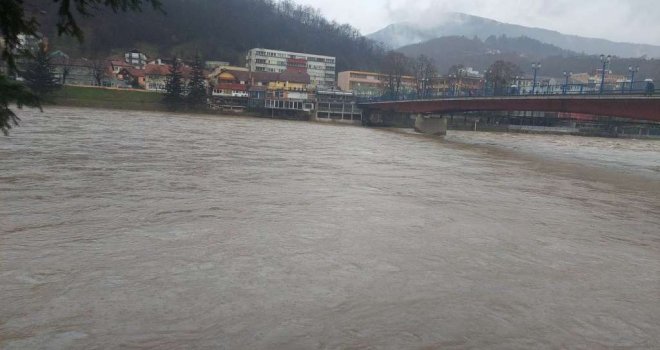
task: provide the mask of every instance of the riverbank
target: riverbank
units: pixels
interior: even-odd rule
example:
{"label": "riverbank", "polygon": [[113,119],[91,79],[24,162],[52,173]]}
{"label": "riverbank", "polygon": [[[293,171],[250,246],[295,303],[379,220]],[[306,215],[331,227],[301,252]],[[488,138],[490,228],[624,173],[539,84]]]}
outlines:
{"label": "riverbank", "polygon": [[162,111],[166,110],[162,103],[162,94],[146,91],[130,90],[96,87],[64,86],[51,96],[51,103],[58,106],[82,107],[129,110],[158,111]]}
{"label": "riverbank", "polygon": [[[149,91],[98,87],[64,86],[54,93],[47,104],[62,107],[70,107],[93,108],[115,110],[151,111],[162,112],[172,112],[162,104],[163,94]],[[204,110],[184,110],[174,112],[183,112],[193,114],[232,116],[261,117],[258,113],[230,111]]]}

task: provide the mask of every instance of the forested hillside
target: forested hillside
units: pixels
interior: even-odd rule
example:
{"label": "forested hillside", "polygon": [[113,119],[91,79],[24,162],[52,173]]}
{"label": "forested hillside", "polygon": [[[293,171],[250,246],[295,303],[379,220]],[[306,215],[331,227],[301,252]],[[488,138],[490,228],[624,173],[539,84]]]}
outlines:
{"label": "forested hillside", "polygon": [[[523,71],[530,73],[531,62],[542,62],[543,66],[541,74],[548,76],[561,77],[564,71],[579,72],[590,72],[600,67],[601,63],[598,56],[580,54],[570,51],[526,37],[511,38],[504,36],[492,36],[483,41],[477,37],[471,38],[460,36],[449,36],[430,40],[422,43],[406,46],[397,50],[410,57],[424,55],[433,59],[439,72],[445,73],[454,65],[461,64],[483,71],[498,60],[513,62],[521,67]],[[628,74],[628,66],[640,66],[640,78],[660,78],[660,60],[635,58],[621,58],[615,57],[612,61],[610,67],[615,74]]]}
{"label": "forested hillside", "polygon": [[55,31],[56,9],[51,3],[40,0],[30,0],[40,13],[40,20],[45,30],[44,34],[51,38],[51,48],[60,49],[74,55],[95,57],[122,52],[127,49],[138,48],[153,56],[168,56],[174,54],[185,57],[192,57],[198,50],[207,59],[225,60],[237,64],[242,64],[245,52],[250,48],[259,47],[337,56],[337,69],[377,69],[383,56],[383,49],[373,41],[364,37],[353,27],[326,20],[317,10],[288,1],[258,0],[162,0],[165,14],[146,8],[142,13],[116,14],[106,10],[96,13],[94,18],[78,16],[87,36],[82,46],[70,39],[57,38]]}

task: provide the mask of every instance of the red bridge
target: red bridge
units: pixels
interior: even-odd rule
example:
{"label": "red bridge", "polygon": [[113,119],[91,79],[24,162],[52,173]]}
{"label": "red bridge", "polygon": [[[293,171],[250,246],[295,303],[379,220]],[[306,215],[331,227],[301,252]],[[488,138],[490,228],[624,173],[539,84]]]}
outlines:
{"label": "red bridge", "polygon": [[636,120],[660,122],[660,97],[636,96],[583,96],[558,95],[554,96],[532,96],[498,97],[451,98],[443,99],[366,102],[359,104],[366,112],[393,112],[417,114],[444,114],[479,111],[528,111],[574,113],[626,118]]}

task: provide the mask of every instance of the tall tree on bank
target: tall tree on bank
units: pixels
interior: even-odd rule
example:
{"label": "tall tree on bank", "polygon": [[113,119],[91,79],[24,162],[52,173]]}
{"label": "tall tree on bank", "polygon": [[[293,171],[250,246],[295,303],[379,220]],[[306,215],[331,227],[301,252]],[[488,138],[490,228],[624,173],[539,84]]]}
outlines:
{"label": "tall tree on bank", "polygon": [[186,98],[190,108],[195,110],[204,109],[207,107],[207,91],[205,83],[204,68],[201,56],[197,54],[191,68],[192,70],[190,80],[188,86],[188,94]]}
{"label": "tall tree on bank", "polygon": [[102,60],[98,59],[91,61],[91,63],[92,75],[94,79],[94,81],[97,86],[101,86],[103,85],[103,81],[105,80],[107,76],[106,71],[106,62]]}
{"label": "tall tree on bank", "polygon": [[10,79],[0,73],[0,131],[2,131],[4,135],[8,135],[9,130],[14,126],[18,125],[19,120],[20,120],[9,106],[11,104],[15,104],[18,108],[27,107],[40,108],[40,104],[37,95],[30,91],[24,84]]}
{"label": "tall tree on bank", "polygon": [[184,87],[182,73],[182,63],[178,58],[174,57],[172,60],[172,64],[168,75],[165,89],[166,91],[163,101],[169,110],[176,110],[180,108],[184,105]]}
{"label": "tall tree on bank", "polygon": [[50,93],[58,89],[61,86],[58,84],[59,80],[55,75],[54,71],[54,67],[46,50],[45,45],[41,45],[33,60],[29,62],[25,70],[21,75],[25,80],[26,84],[39,98],[43,98]]}
{"label": "tall tree on bank", "polygon": [[[23,0],[0,0],[0,32],[2,33],[0,49],[0,57],[7,67],[8,75],[12,75],[17,72],[16,55],[20,46],[19,35],[39,36],[40,24],[34,16],[27,13],[39,13],[41,4],[37,2],[29,5]],[[75,19],[80,16],[89,17],[93,15],[93,11],[103,7],[109,8],[114,12],[141,11],[145,5],[150,5],[155,9],[161,9],[161,0],[54,0],[48,2],[49,6],[55,3],[58,8],[56,25],[58,35],[73,36],[82,42],[83,32]],[[18,118],[8,106],[15,103],[20,109],[24,106],[41,108],[38,96],[23,85],[9,79],[4,74],[0,74],[0,130],[6,134],[11,127],[18,125]]]}

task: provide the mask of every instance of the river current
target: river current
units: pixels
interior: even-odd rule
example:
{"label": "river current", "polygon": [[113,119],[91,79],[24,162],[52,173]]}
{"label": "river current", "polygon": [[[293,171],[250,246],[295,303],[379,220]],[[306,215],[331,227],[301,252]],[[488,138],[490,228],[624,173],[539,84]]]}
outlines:
{"label": "river current", "polygon": [[0,349],[596,349],[660,349],[660,141],[587,138],[564,136],[452,132],[444,139],[425,137],[402,131],[263,119],[61,108],[48,108],[45,112],[21,111],[22,125],[0,140]]}

